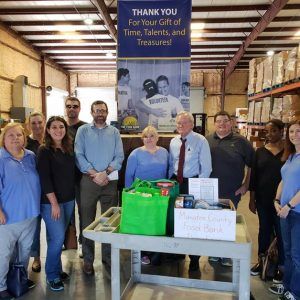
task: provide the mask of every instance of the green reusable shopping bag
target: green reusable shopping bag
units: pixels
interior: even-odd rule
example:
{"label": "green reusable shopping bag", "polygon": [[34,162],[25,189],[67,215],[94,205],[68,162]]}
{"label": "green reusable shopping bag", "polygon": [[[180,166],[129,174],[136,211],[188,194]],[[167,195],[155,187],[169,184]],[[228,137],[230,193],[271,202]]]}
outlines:
{"label": "green reusable shopping bag", "polygon": [[155,185],[159,182],[162,182],[173,183],[173,187],[169,189],[169,198],[170,196],[167,214],[167,217],[166,232],[168,236],[173,236],[174,232],[174,213],[175,201],[177,197],[179,194],[179,185],[177,181],[173,180],[166,179],[152,180],[149,181],[145,180],[141,180],[138,178],[136,178],[133,183],[132,182],[131,188],[140,187],[150,187],[160,189]]}
{"label": "green reusable shopping bag", "polygon": [[[143,235],[166,235],[166,222],[169,199],[169,196],[161,196],[159,189],[148,187],[135,187],[134,190],[139,193],[132,193],[133,187],[123,189],[122,196],[122,209],[120,227],[120,233],[125,233]],[[143,197],[140,193],[147,193],[152,194],[152,197]]]}
{"label": "green reusable shopping bag", "polygon": [[167,216],[167,235],[169,236],[173,236],[174,232],[174,213],[175,201],[177,197],[179,194],[179,185],[177,181],[173,180],[163,179],[159,179],[161,180],[150,181],[152,187],[156,187],[156,184],[159,182],[167,182],[172,183],[175,185],[173,187],[169,189],[169,198],[170,196],[169,202]]}

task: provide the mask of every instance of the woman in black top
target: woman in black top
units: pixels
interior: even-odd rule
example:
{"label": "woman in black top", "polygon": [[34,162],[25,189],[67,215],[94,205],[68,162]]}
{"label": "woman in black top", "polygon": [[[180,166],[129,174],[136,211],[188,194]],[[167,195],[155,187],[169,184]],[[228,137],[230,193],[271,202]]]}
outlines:
{"label": "woman in black top", "polygon": [[69,278],[68,274],[62,272],[61,253],[66,231],[67,225],[70,221],[74,207],[75,191],[75,158],[71,140],[68,134],[68,127],[66,122],[62,117],[54,116],[47,121],[45,135],[45,145],[41,146],[38,152],[37,163],[42,189],[41,214],[46,226],[47,238],[47,252],[45,268],[48,283],[51,290],[58,291],[65,289],[62,281]]}
{"label": "woman in black top", "polygon": [[275,233],[278,241],[279,263],[279,267],[273,280],[273,281],[277,283],[281,282],[283,277],[282,270],[284,263],[283,247],[280,228],[280,222],[274,207],[274,201],[276,194],[277,187],[281,180],[280,170],[283,164],[281,160],[284,144],[282,139],[283,135],[284,126],[283,122],[277,119],[273,119],[266,124],[266,131],[267,145],[256,150],[251,176],[249,209],[255,214],[257,210],[259,221],[259,228],[258,243],[259,247],[258,251],[259,261],[251,270],[251,275],[255,276],[260,274],[262,270],[262,258],[270,246],[271,240]]}

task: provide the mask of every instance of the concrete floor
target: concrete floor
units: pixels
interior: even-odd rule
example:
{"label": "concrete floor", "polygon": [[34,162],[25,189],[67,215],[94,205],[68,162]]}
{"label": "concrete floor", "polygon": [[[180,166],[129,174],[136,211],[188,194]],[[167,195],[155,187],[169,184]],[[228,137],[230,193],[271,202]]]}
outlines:
{"label": "concrete floor", "polygon": [[[37,300],[86,299],[92,300],[97,299],[109,300],[111,296],[110,288],[111,290],[110,280],[105,270],[102,270],[102,265],[99,258],[95,262],[95,275],[90,277],[82,273],[81,268],[82,260],[79,258],[76,250],[71,250],[63,251],[62,258],[64,271],[70,274],[71,280],[65,284],[65,290],[61,292],[54,292],[49,289],[46,284],[44,269],[44,263],[46,250],[45,231],[43,228],[42,233],[42,269],[41,273],[35,273],[31,272],[31,261],[30,266],[29,277],[37,283],[37,286],[19,299],[22,300]],[[192,289],[169,287],[171,286],[158,286],[147,284],[137,284],[131,291],[126,299],[135,300],[166,300],[173,299],[180,300],[204,299],[235,299],[230,293],[221,293]],[[187,256],[186,259],[175,263],[166,262],[161,266],[157,267],[151,266],[143,266],[142,272],[149,273],[176,276],[199,278],[200,274],[188,274],[188,268],[189,260]],[[231,281],[231,268],[222,267],[219,263],[209,263],[206,256],[200,258],[201,279],[213,279],[227,281]],[[255,264],[257,259],[257,236],[258,224],[257,217],[249,212],[248,207],[248,193],[242,200],[239,207],[238,212],[245,216],[249,231],[253,241],[252,250],[252,264]],[[272,282],[263,282],[257,277],[251,277],[251,291],[255,298],[261,300],[276,299],[278,298],[267,291]],[[121,257],[121,274],[123,288],[129,277],[130,271],[129,251],[123,251]],[[98,243],[96,249],[96,255],[100,256],[100,248]]]}

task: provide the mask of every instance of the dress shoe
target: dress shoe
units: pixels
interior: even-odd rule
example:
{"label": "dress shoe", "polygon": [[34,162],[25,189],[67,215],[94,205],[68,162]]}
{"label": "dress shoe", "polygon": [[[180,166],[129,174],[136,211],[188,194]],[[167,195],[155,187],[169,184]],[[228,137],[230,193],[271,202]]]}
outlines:
{"label": "dress shoe", "polygon": [[94,274],[94,269],[93,264],[88,262],[84,262],[83,265],[82,270],[83,268],[83,272],[87,275],[91,275]]}

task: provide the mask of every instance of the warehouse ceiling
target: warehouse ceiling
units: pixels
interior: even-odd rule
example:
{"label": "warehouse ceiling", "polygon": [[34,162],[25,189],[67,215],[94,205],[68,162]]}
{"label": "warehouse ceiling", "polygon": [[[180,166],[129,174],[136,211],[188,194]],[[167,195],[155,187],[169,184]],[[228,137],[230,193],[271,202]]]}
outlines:
{"label": "warehouse ceiling", "polygon": [[[53,1],[49,0],[23,1],[18,0],[6,1],[0,0],[0,21],[4,27],[10,28],[32,45],[34,48],[53,60],[64,69],[71,72],[86,71],[107,71],[116,69],[117,0]],[[191,62],[192,69],[208,69],[212,68],[223,69],[227,66],[234,68],[248,68],[249,60],[255,57],[264,56],[269,49],[277,52],[290,49],[298,45],[300,40],[300,0],[281,1],[255,0],[192,0],[192,28],[191,45],[192,49]],[[278,13],[274,6],[283,2],[283,7]],[[84,22],[93,20],[93,24],[88,25]]]}

